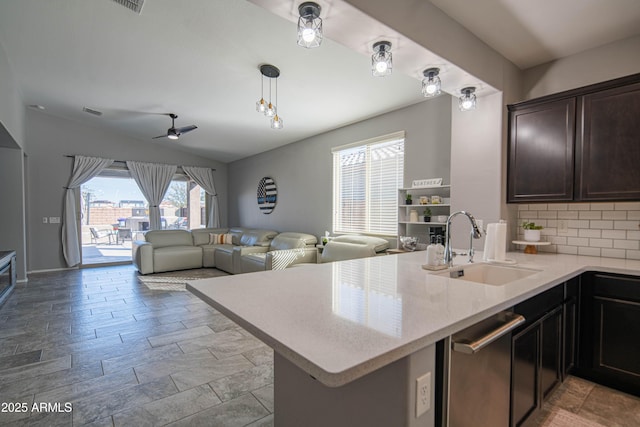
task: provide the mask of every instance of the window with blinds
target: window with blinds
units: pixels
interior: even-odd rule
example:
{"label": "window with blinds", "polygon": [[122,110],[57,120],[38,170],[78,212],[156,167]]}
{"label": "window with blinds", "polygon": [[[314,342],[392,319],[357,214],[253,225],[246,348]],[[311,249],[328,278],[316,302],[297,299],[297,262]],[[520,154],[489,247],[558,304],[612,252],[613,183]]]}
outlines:
{"label": "window with blinds", "polygon": [[339,233],[366,233],[393,236],[397,235],[398,191],[403,185],[404,151],[404,132],[396,133],[353,144],[337,147],[332,150],[333,154],[334,211],[333,230]]}

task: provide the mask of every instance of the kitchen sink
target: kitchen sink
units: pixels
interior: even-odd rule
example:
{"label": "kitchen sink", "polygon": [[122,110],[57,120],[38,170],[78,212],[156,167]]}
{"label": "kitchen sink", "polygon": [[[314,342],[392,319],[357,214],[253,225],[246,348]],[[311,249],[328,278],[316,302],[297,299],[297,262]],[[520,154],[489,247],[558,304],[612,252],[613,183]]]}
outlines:
{"label": "kitchen sink", "polygon": [[475,282],[490,285],[500,286],[535,274],[541,271],[533,269],[513,266],[505,266],[482,263],[454,267],[446,271],[435,273],[434,274],[449,278]]}

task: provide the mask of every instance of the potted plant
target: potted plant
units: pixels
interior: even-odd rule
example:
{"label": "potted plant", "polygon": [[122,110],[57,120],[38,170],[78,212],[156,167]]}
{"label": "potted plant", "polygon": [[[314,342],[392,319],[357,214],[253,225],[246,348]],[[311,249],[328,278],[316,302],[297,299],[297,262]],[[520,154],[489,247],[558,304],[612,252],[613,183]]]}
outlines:
{"label": "potted plant", "polygon": [[430,208],[425,208],[423,212],[424,222],[430,222],[431,218],[431,212]]}
{"label": "potted plant", "polygon": [[411,205],[412,203],[412,196],[411,194],[407,194],[406,197],[406,203],[407,205]]}
{"label": "potted plant", "polygon": [[524,230],[524,241],[531,241],[535,242],[540,241],[540,231],[543,227],[534,223],[535,222],[529,222],[525,221],[522,223],[522,227]]}

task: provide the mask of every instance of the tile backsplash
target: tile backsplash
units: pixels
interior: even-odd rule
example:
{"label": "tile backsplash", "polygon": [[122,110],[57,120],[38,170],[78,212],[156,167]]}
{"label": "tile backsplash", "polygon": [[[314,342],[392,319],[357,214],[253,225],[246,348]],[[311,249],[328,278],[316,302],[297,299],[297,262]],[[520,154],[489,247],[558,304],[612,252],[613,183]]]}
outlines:
{"label": "tile backsplash", "polygon": [[[601,203],[559,203],[547,204],[539,203],[518,205],[518,225],[524,221],[533,222],[544,227],[541,231],[542,240],[551,242],[550,246],[539,246],[537,250],[548,252],[640,260],[640,202],[619,202],[612,203],[605,202]],[[522,227],[518,227],[518,240],[524,240]]]}

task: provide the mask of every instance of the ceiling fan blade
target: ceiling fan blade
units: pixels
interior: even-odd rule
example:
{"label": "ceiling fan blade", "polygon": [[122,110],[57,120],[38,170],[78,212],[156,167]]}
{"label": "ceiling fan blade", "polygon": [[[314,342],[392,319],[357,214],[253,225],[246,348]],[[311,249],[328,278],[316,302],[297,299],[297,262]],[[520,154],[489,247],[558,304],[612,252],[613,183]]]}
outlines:
{"label": "ceiling fan blade", "polygon": [[196,125],[189,125],[191,126],[180,127],[182,128],[177,128],[176,130],[179,134],[183,134],[194,130],[198,128],[197,127]]}
{"label": "ceiling fan blade", "polygon": [[167,137],[167,134],[163,135],[162,135],[151,138],[153,139],[163,138]]}

